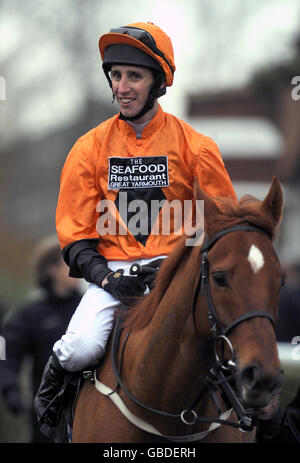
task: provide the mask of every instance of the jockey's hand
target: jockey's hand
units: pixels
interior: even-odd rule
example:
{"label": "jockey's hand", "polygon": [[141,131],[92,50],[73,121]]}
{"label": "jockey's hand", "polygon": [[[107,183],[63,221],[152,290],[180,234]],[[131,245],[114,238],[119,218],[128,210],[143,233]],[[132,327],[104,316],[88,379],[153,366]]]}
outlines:
{"label": "jockey's hand", "polygon": [[147,288],[146,284],[143,279],[139,276],[123,276],[124,270],[120,269],[115,272],[107,275],[105,280],[103,282],[102,287],[108,292],[125,304],[129,304],[133,302],[134,298],[142,296]]}
{"label": "jockey's hand", "polygon": [[135,274],[141,277],[146,285],[148,286],[150,290],[152,290],[154,286],[156,276],[159,269],[164,259],[163,258],[159,258],[147,264],[141,266],[138,264],[133,264],[131,267],[130,272],[131,274]]}

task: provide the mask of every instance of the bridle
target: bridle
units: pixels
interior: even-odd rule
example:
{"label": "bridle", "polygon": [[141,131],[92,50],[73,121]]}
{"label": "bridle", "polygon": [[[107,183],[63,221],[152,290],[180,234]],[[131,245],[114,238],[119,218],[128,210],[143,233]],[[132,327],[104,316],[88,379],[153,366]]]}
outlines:
{"label": "bridle", "polygon": [[220,321],[214,306],[210,285],[209,272],[209,265],[208,252],[215,244],[219,239],[228,234],[237,231],[251,231],[269,234],[264,230],[258,226],[243,224],[245,225],[237,225],[223,230],[215,234],[210,240],[206,235],[202,248],[201,271],[193,301],[193,313],[195,313],[197,300],[200,291],[202,295],[206,291],[207,308],[208,312],[208,318],[211,331],[215,339],[221,336],[224,340],[227,334],[235,327],[242,322],[252,318],[259,317],[267,318],[275,325],[273,317],[268,311],[262,310],[254,310],[242,315],[225,327]]}
{"label": "bridle", "polygon": [[[248,224],[241,225],[237,225],[223,230],[215,234],[210,240],[206,235],[202,248],[201,270],[193,300],[193,318],[196,331],[197,331],[195,319],[196,315],[196,306],[199,294],[199,292],[203,295],[205,291],[206,295],[207,308],[210,330],[213,336],[215,345],[215,356],[217,360],[219,360],[216,347],[220,340],[228,346],[233,357],[227,362],[231,366],[236,366],[233,358],[234,350],[227,336],[228,333],[233,330],[236,326],[245,321],[254,318],[261,317],[269,319],[275,327],[275,323],[273,317],[268,311],[262,310],[256,310],[250,311],[240,316],[226,326],[221,323],[214,305],[210,284],[209,271],[209,262],[208,253],[218,240],[228,234],[237,231],[252,231],[267,234],[267,232],[260,227]],[[222,368],[225,369],[224,362],[222,362]]]}
{"label": "bridle", "polygon": [[[199,291],[202,295],[206,292],[206,297],[209,325],[214,341],[214,352],[216,361],[214,366],[210,371],[204,382],[207,389],[210,384],[214,385],[219,383],[221,388],[234,408],[238,418],[241,430],[251,430],[253,427],[253,421],[251,414],[247,414],[235,392],[231,387],[228,380],[221,370],[234,370],[234,376],[237,372],[235,360],[234,348],[226,335],[238,325],[244,321],[260,317],[267,318],[275,328],[275,322],[271,314],[265,310],[256,310],[250,311],[238,317],[226,326],[221,323],[214,305],[210,284],[209,271],[209,262],[208,253],[219,239],[228,234],[237,231],[261,232],[268,235],[267,231],[255,225],[243,224],[227,228],[217,233],[210,239],[206,234],[202,248],[201,271],[194,296],[193,301],[193,317],[196,331],[197,331],[195,319],[195,315]],[[226,344],[230,351],[231,359],[227,361],[227,366],[224,362],[224,359],[220,359],[217,350],[217,345],[219,341]],[[204,395],[202,390],[200,396]],[[199,394],[196,400],[199,401]]]}
{"label": "bridle", "polygon": [[[251,431],[255,425],[254,412],[245,410],[237,394],[231,386],[230,381],[237,373],[234,349],[226,335],[239,324],[252,318],[263,317],[268,319],[274,325],[274,320],[271,314],[264,310],[254,310],[240,316],[226,326],[221,323],[214,305],[210,286],[208,253],[218,240],[230,233],[237,231],[243,231],[268,233],[260,227],[248,224],[243,224],[224,229],[209,239],[206,235],[202,248],[201,270],[193,299],[193,316],[195,324],[195,315],[199,293],[206,294],[207,307],[209,324],[215,346],[215,363],[206,376],[202,378],[197,396],[190,407],[179,413],[175,414],[155,409],[142,403],[128,391],[121,378],[122,362],[126,344],[129,338],[130,332],[126,335],[121,351],[121,360],[118,366],[118,356],[121,332],[121,320],[118,316],[113,335],[111,358],[114,374],[117,380],[116,390],[110,390],[96,379],[96,372],[90,379],[102,387],[96,388],[102,393],[112,398],[120,386],[127,396],[136,404],[142,408],[159,415],[179,419],[187,425],[193,425],[198,422],[203,423],[208,423],[220,425],[228,425],[244,431]],[[220,418],[199,417],[194,408],[206,393],[210,393],[219,411],[221,408],[215,393],[218,389],[222,391],[227,402],[237,414],[238,422],[229,421],[226,413],[220,414]],[[205,437],[209,431],[183,436],[171,436],[159,435],[173,441],[181,442],[192,441]],[[231,359],[224,363],[224,359],[220,359],[217,350],[217,345],[220,341],[228,345],[231,355]],[[154,430],[153,434],[157,434],[156,429],[149,425]],[[227,375],[229,369],[231,374]],[[142,427],[135,422],[137,426]]]}

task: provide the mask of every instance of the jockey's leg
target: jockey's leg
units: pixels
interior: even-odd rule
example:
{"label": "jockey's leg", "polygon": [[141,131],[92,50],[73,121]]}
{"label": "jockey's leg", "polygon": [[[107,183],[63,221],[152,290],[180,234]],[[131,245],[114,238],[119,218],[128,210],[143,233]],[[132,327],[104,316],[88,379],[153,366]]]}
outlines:
{"label": "jockey's leg", "polygon": [[90,284],[74,314],[65,333],[60,340],[55,343],[53,350],[57,357],[62,367],[71,372],[79,371],[89,366],[96,365],[101,359],[105,352],[107,343],[113,324],[114,313],[120,302],[107,292],[94,284]]}
{"label": "jockey's leg", "polygon": [[34,407],[38,421],[41,426],[41,432],[50,438],[53,438],[53,432],[57,423],[57,412],[56,405],[53,401],[62,386],[64,381],[65,371],[60,365],[58,360],[54,353],[49,359],[45,367],[39,389],[34,399]]}
{"label": "jockey's leg", "polygon": [[[56,417],[56,402],[51,403],[63,385],[65,373],[83,370],[84,368],[96,365],[104,355],[107,343],[113,324],[114,313],[120,302],[109,293],[101,288],[94,284],[89,284],[88,288],[76,310],[70,322],[66,332],[54,345],[52,359],[47,363],[39,390],[34,401],[35,408],[39,421],[44,417],[48,425],[52,429],[56,427],[56,422],[52,422]],[[129,275],[130,269],[132,262],[114,261],[108,263],[113,272],[120,268],[124,269],[124,273]],[[153,259],[138,259],[136,262],[142,265],[148,264]]]}
{"label": "jockey's leg", "polygon": [[96,365],[104,355],[107,343],[113,324],[114,312],[120,303],[115,298],[105,291],[94,284],[90,284],[74,314],[70,322],[67,330],[60,340],[56,342],[53,348],[53,353],[46,366],[38,392],[34,400],[34,406],[39,422],[45,424],[41,427],[41,431],[50,436],[52,431],[56,426],[57,417],[56,402],[51,403],[60,390],[63,384],[66,371],[71,372],[79,371],[89,366]]}

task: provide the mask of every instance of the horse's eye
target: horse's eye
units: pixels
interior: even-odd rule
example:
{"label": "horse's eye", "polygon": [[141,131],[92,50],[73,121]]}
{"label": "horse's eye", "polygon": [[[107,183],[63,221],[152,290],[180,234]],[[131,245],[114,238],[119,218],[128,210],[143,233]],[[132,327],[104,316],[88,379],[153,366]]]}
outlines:
{"label": "horse's eye", "polygon": [[228,286],[225,272],[221,271],[216,271],[214,272],[213,272],[212,276],[215,284],[221,287],[225,287]]}

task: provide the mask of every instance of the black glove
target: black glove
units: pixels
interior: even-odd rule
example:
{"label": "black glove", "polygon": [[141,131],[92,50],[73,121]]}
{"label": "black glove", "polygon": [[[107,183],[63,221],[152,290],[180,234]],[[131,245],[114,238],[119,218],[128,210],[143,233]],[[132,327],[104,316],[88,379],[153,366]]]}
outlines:
{"label": "black glove", "polygon": [[23,411],[24,411],[24,405],[21,397],[19,392],[15,389],[14,388],[10,388],[3,391],[3,395],[5,399],[5,401],[10,411],[15,415],[17,415]]}
{"label": "black glove", "polygon": [[161,265],[164,260],[164,258],[159,258],[149,263],[144,265],[134,264],[131,266],[130,273],[134,275],[137,275],[142,278],[145,284],[148,285],[149,289],[152,290],[154,286],[156,276],[159,269]]}
{"label": "black glove", "polygon": [[137,297],[143,296],[145,291],[147,287],[143,279],[139,276],[123,276],[124,270],[120,269],[106,277],[108,282],[103,288],[126,305],[132,304]]}

